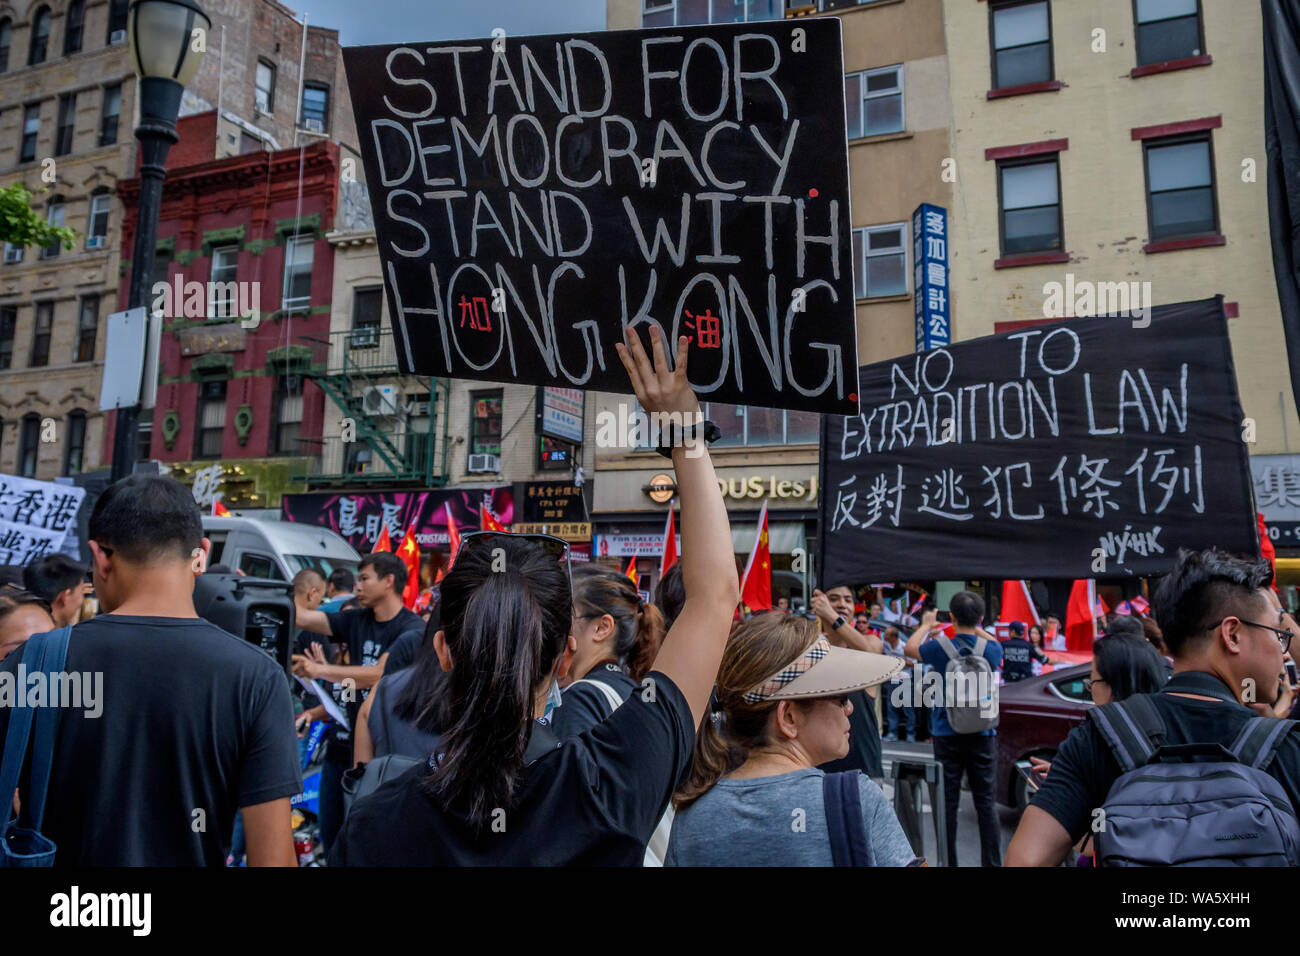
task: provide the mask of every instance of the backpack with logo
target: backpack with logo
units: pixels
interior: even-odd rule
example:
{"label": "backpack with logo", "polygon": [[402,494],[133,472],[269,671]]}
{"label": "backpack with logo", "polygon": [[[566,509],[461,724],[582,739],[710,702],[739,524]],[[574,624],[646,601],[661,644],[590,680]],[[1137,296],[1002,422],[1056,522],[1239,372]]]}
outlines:
{"label": "backpack with logo", "polygon": [[1088,716],[1109,746],[1123,772],[1112,785],[1104,801],[1095,834],[1097,866],[1300,866],[1300,822],[1284,788],[1265,770],[1296,721],[1267,717],[1249,719],[1230,747],[1219,743],[1164,744],[1165,726],[1149,695],[1140,695],[1090,710]]}
{"label": "backpack with logo", "polygon": [[973,648],[961,652],[947,635],[940,635],[937,640],[949,659],[944,672],[944,708],[949,723],[957,734],[981,733],[997,726],[999,717],[998,681],[991,665],[984,655],[987,639],[977,636]]}

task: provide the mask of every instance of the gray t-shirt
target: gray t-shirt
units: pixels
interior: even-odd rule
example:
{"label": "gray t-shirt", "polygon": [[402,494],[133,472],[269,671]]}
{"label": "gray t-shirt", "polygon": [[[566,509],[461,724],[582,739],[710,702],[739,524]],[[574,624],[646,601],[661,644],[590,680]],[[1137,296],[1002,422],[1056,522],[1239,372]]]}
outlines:
{"label": "gray t-shirt", "polygon": [[[769,777],[742,779],[721,778],[708,792],[675,816],[665,866],[833,866],[833,861],[822,791],[823,771],[813,768]],[[867,838],[876,866],[907,866],[916,857],[880,787],[864,775],[859,778],[859,793]]]}

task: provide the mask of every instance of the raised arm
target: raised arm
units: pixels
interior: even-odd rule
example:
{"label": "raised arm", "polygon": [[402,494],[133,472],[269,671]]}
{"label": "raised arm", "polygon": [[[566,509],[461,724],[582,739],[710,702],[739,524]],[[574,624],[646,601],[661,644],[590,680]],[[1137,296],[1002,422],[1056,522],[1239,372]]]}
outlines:
{"label": "raised arm", "polygon": [[[682,575],[685,603],[663,643],[653,667],[672,680],[684,694],[697,727],[703,721],[739,597],[739,587],[728,517],[708,451],[699,431],[692,447],[678,447],[671,453],[681,505]],[[619,344],[618,351],[640,403],[648,414],[667,413],[680,425],[700,421],[699,403],[686,377],[689,339],[679,338],[674,370],[669,371],[662,334],[657,324],[650,325],[653,358],[651,362],[634,330],[626,331],[627,345]]]}
{"label": "raised arm", "polygon": [[904,656],[919,661],[920,659],[919,649],[925,638],[935,628],[937,621],[937,611],[933,609],[928,609],[923,612],[920,623],[908,638],[904,650]]}
{"label": "raised arm", "polygon": [[334,636],[326,613],[308,608],[295,602],[295,618],[296,626],[302,629],[327,636]]}

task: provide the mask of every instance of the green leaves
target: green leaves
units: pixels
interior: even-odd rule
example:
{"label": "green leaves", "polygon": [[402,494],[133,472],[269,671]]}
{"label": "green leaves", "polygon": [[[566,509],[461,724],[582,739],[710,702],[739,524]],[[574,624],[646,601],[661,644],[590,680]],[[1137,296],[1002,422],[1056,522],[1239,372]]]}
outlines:
{"label": "green leaves", "polygon": [[31,246],[45,247],[59,242],[68,251],[76,246],[77,232],[69,227],[53,226],[44,221],[31,207],[31,194],[22,183],[15,183],[0,189],[0,240],[20,247]]}

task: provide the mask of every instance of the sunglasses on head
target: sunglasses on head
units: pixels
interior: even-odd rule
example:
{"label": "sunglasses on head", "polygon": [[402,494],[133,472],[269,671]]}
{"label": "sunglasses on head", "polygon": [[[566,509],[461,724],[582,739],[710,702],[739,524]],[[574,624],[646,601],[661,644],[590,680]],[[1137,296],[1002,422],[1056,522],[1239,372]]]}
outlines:
{"label": "sunglasses on head", "polygon": [[497,531],[476,531],[462,536],[457,556],[471,548],[490,550],[501,545],[507,540],[525,540],[539,547],[548,554],[553,556],[564,568],[568,579],[571,603],[573,596],[573,589],[569,543],[563,539],[545,534],[501,532]]}

